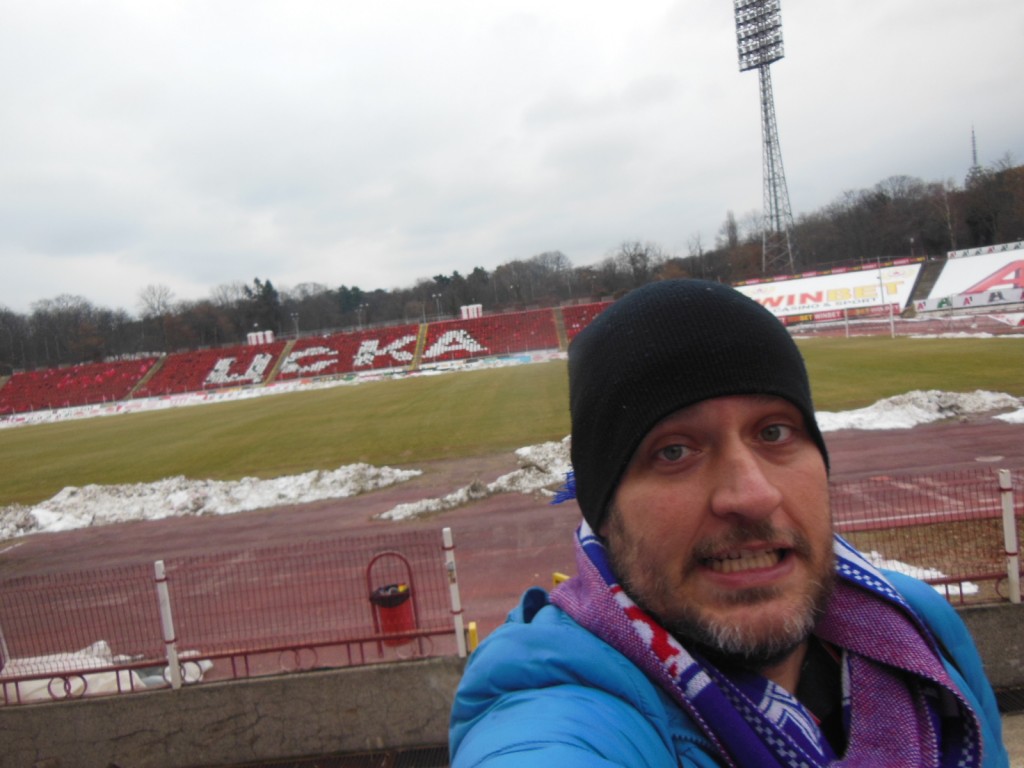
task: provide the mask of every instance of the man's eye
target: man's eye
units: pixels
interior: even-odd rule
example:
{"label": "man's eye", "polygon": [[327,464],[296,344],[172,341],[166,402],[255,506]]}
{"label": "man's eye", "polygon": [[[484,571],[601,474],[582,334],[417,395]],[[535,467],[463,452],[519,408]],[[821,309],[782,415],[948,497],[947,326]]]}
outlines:
{"label": "man's eye", "polygon": [[683,445],[673,444],[660,449],[657,453],[658,457],[665,461],[673,462],[678,461],[685,457],[687,453],[687,449]]}
{"label": "man's eye", "polygon": [[793,429],[788,426],[780,424],[774,424],[764,428],[761,432],[761,438],[767,442],[779,442],[787,439],[793,434]]}

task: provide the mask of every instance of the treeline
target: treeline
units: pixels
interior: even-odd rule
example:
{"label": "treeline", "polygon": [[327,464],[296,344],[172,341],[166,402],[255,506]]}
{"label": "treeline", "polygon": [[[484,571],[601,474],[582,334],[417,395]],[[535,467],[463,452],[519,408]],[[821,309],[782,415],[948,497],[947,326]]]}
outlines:
{"label": "treeline", "polygon": [[[89,362],[103,359],[244,342],[252,330],[272,330],[279,336],[321,333],[376,325],[419,322],[457,316],[462,305],[479,304],[489,313],[614,297],[652,280],[688,276],[731,282],[762,276],[761,219],[755,211],[738,218],[730,210],[713,243],[704,244],[698,235],[688,241],[686,253],[670,253],[654,242],[624,241],[597,264],[576,267],[564,253],[554,250],[504,263],[490,271],[477,266],[468,274],[437,275],[406,288],[387,290],[308,283],[279,291],[269,278],[218,286],[207,299],[177,302],[165,286],[148,286],[138,297],[139,315],[95,306],[80,296],[65,295],[35,302],[27,316],[0,306],[0,376],[16,370]],[[1024,168],[1005,159],[988,168],[973,168],[962,186],[948,182],[928,182],[905,176],[893,176],[868,189],[843,193],[834,202],[795,221],[796,272],[904,256],[943,258],[948,251],[1024,239]]]}

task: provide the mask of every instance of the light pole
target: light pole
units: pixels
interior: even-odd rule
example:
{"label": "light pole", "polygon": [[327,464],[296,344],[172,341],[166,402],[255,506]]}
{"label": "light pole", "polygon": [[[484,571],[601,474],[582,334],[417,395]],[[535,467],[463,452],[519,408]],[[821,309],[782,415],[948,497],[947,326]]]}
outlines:
{"label": "light pole", "polygon": [[793,273],[795,263],[792,239],[793,220],[779,142],[770,70],[770,64],[784,58],[780,0],[734,0],[739,68],[741,72],[753,70],[758,71],[761,108],[763,186],[762,233],[762,271],[766,274],[775,274],[781,266]]}
{"label": "light pole", "polygon": [[369,305],[365,303],[359,304],[358,311],[359,325],[360,329],[362,329],[366,319],[366,311]]}
{"label": "light pole", "polygon": [[892,305],[886,301],[884,283],[883,285],[882,264],[880,260],[878,267],[878,278],[880,294],[880,301],[881,299],[883,310],[888,303],[889,313],[890,337],[895,339],[894,314]]}
{"label": "light pole", "polygon": [[291,312],[291,318],[294,324],[295,337],[298,338],[299,334],[299,312]]}
{"label": "light pole", "polygon": [[432,296],[434,298],[436,307],[436,316],[439,320],[441,315],[440,303],[440,299],[443,295],[440,293],[433,293]]}

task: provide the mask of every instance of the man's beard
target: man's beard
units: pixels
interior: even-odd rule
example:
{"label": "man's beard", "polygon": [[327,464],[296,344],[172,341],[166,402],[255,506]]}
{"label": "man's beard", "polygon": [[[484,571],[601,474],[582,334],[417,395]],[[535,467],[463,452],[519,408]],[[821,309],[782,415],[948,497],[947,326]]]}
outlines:
{"label": "man's beard", "polygon": [[[665,628],[684,644],[721,666],[735,666],[757,672],[774,666],[790,656],[794,650],[809,638],[823,612],[832,588],[833,578],[828,578],[823,581],[816,580],[808,584],[809,590],[801,596],[801,604],[796,612],[783,618],[781,625],[764,631],[754,630],[717,621],[685,606],[664,623]],[[752,589],[738,595],[735,604],[755,604],[772,598],[775,589]]]}
{"label": "man's beard", "polygon": [[[785,659],[811,635],[828,602],[834,582],[834,563],[830,545],[827,554],[827,566],[814,566],[813,549],[809,541],[799,533],[795,534],[790,556],[799,557],[816,568],[799,599],[798,605],[773,626],[749,627],[720,621],[696,605],[683,603],[661,611],[652,610],[652,606],[662,601],[656,597],[671,595],[670,580],[638,552],[636,544],[624,530],[613,511],[608,522],[619,533],[616,549],[623,548],[625,552],[616,552],[609,544],[608,555],[613,569],[627,594],[690,650],[699,653],[718,665],[739,667],[757,672],[773,666]],[[737,529],[731,534],[700,546],[691,556],[690,570],[700,567],[699,560],[715,551],[734,548],[753,541],[774,541],[780,539],[769,522],[761,521]],[[780,595],[780,589],[773,587],[762,587],[721,594],[718,598],[722,605],[739,607],[745,605],[755,607]]]}

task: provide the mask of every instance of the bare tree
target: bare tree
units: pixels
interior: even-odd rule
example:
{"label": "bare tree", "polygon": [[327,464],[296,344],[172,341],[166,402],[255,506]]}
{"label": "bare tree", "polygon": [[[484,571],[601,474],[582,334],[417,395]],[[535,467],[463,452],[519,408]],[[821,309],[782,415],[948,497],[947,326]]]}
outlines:
{"label": "bare tree", "polygon": [[149,284],[139,292],[138,303],[141,316],[145,319],[161,318],[171,313],[173,298],[173,292],[165,285]]}
{"label": "bare tree", "polygon": [[43,300],[33,303],[30,321],[31,333],[36,346],[36,357],[47,365],[71,364],[100,359],[104,353],[104,340],[99,332],[95,308],[85,297],[63,294],[55,298]]}
{"label": "bare tree", "polygon": [[702,278],[706,278],[706,273],[704,259],[704,249],[701,234],[698,232],[691,236],[687,244],[689,257],[693,260],[697,267],[694,271],[694,275]]}
{"label": "bare tree", "polygon": [[739,228],[734,214],[731,210],[727,212],[726,219],[719,230],[719,235],[716,241],[716,247],[719,249],[735,249],[740,243]]}
{"label": "bare tree", "polygon": [[651,280],[656,269],[664,260],[664,255],[661,247],[653,243],[642,243],[638,241],[625,241],[620,246],[615,258],[622,269],[631,279],[631,287],[635,288],[643,285]]}

